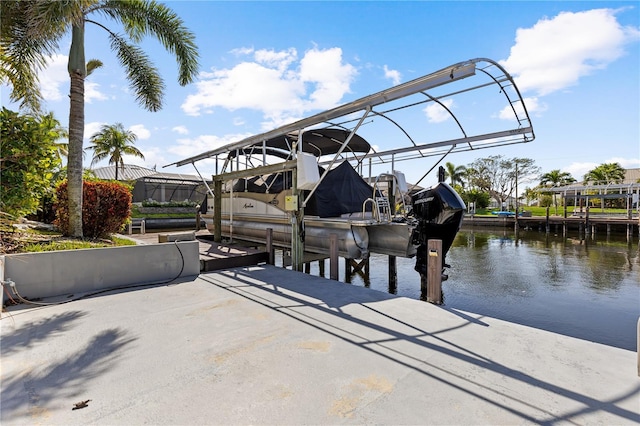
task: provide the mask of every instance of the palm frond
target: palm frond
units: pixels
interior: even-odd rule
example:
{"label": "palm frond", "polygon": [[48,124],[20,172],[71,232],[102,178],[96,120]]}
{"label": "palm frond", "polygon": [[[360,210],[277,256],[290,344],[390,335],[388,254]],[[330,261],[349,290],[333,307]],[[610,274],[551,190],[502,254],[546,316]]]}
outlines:
{"label": "palm frond", "polygon": [[149,111],[156,111],[161,110],[165,85],[159,73],[158,69],[153,66],[149,58],[141,48],[130,44],[122,37],[114,33],[110,33],[111,45],[112,49],[116,51],[116,54],[122,66],[125,68],[130,85],[136,96],[136,101]]}
{"label": "palm frond", "polygon": [[174,12],[163,4],[145,0],[125,2],[114,0],[108,0],[103,3],[101,11],[113,19],[122,23],[125,31],[131,40],[137,43],[147,36],[153,36],[160,42],[167,51],[175,55],[179,70],[178,75],[179,84],[183,86],[190,83],[196,78],[199,67],[199,56],[194,34],[185,27],[181,18]]}

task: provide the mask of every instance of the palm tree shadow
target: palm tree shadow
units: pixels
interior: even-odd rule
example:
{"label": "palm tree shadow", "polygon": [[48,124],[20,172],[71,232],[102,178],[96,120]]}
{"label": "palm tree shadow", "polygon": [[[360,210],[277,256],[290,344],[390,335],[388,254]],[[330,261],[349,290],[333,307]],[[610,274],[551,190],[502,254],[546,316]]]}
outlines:
{"label": "palm tree shadow", "polygon": [[[0,348],[0,353],[3,358],[16,352],[31,348],[40,342],[44,341],[50,336],[55,336],[69,330],[74,322],[86,315],[86,313],[81,311],[68,311],[63,313],[54,315],[35,321],[29,322],[18,328],[9,332],[5,331],[2,335],[2,344]],[[8,326],[2,328],[6,330]]]}
{"label": "palm tree shadow", "polygon": [[122,349],[136,339],[131,337],[127,337],[125,331],[117,328],[104,330],[93,337],[84,348],[57,363],[41,369],[36,368],[26,374],[21,371],[4,378],[0,398],[2,402],[2,419],[18,418],[19,413],[27,412],[32,408],[45,406],[55,399],[70,399],[82,396],[84,391],[83,383],[94,377],[101,375],[112,369],[119,356]]}

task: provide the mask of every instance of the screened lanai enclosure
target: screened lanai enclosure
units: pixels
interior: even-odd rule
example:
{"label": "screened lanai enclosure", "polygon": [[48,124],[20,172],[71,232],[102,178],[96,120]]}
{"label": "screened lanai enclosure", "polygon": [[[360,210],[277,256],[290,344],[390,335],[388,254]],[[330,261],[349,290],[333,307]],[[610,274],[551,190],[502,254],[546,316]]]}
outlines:
{"label": "screened lanai enclosure", "polygon": [[[154,170],[134,165],[125,165],[124,168],[118,167],[118,180],[128,182],[133,185],[133,202],[138,203],[151,201],[159,203],[176,203],[189,202],[202,205],[206,203],[207,187],[212,181],[204,181],[198,176],[185,174],[167,173],[160,173]],[[115,179],[115,165],[93,169],[93,173],[100,179]]]}

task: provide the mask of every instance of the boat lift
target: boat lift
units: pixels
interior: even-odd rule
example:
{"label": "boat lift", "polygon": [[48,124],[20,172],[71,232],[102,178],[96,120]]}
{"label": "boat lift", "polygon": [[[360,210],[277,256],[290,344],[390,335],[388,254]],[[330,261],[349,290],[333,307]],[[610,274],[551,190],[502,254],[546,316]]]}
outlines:
{"label": "boat lift", "polygon": [[[291,171],[293,195],[291,206],[291,244],[292,262],[294,270],[302,270],[304,242],[300,232],[303,226],[304,208],[316,189],[336,162],[346,160],[353,163],[362,176],[365,163],[369,169],[369,183],[374,180],[371,176],[373,167],[383,164],[395,171],[395,162],[436,157],[435,163],[415,185],[427,176],[448,154],[534,141],[535,135],[525,103],[512,77],[501,65],[491,59],[477,58],[458,63],[410,81],[280,127],[164,166],[182,166],[191,164],[203,181],[214,200],[214,239],[220,242],[222,182],[261,174]],[[441,137],[438,132],[429,132],[423,126],[428,120],[416,118],[415,114],[402,117],[401,112],[435,107],[455,121],[453,137]],[[497,98],[490,111],[509,115],[510,120],[490,119],[485,108],[485,116],[466,123],[461,116],[453,113],[457,105],[472,104],[482,90],[482,98]],[[318,164],[328,166],[318,180],[304,188],[310,191],[302,200],[297,175],[304,152],[314,154],[318,159]],[[388,123],[406,142],[399,142],[394,136],[391,148],[374,140],[380,133],[371,129],[374,122]],[[213,190],[209,187],[194,163],[209,158],[216,158],[216,172]],[[234,158],[238,159],[240,153],[249,153],[262,158],[262,164],[257,166],[237,162],[233,171]],[[359,138],[371,130],[373,137],[366,137],[378,146],[377,150],[372,147],[365,152],[357,152]],[[289,151],[288,156],[276,164],[268,164],[267,159],[273,158],[274,146]],[[314,133],[325,133],[322,146],[314,145]],[[218,159],[226,160],[222,171],[218,170]],[[333,137],[329,132],[338,130],[344,137]]]}

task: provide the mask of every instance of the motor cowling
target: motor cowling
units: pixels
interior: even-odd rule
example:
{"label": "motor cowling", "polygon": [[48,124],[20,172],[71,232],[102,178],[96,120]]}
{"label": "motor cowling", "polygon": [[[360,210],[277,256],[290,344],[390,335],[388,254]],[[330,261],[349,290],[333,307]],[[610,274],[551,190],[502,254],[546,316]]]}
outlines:
{"label": "motor cowling", "polygon": [[413,215],[417,221],[417,225],[412,234],[412,243],[417,246],[417,254],[415,270],[423,275],[427,275],[427,240],[432,239],[442,240],[442,263],[444,268],[446,255],[454,240],[460,228],[466,208],[465,204],[457,192],[450,186],[443,181],[434,186],[415,193],[411,198]]}

